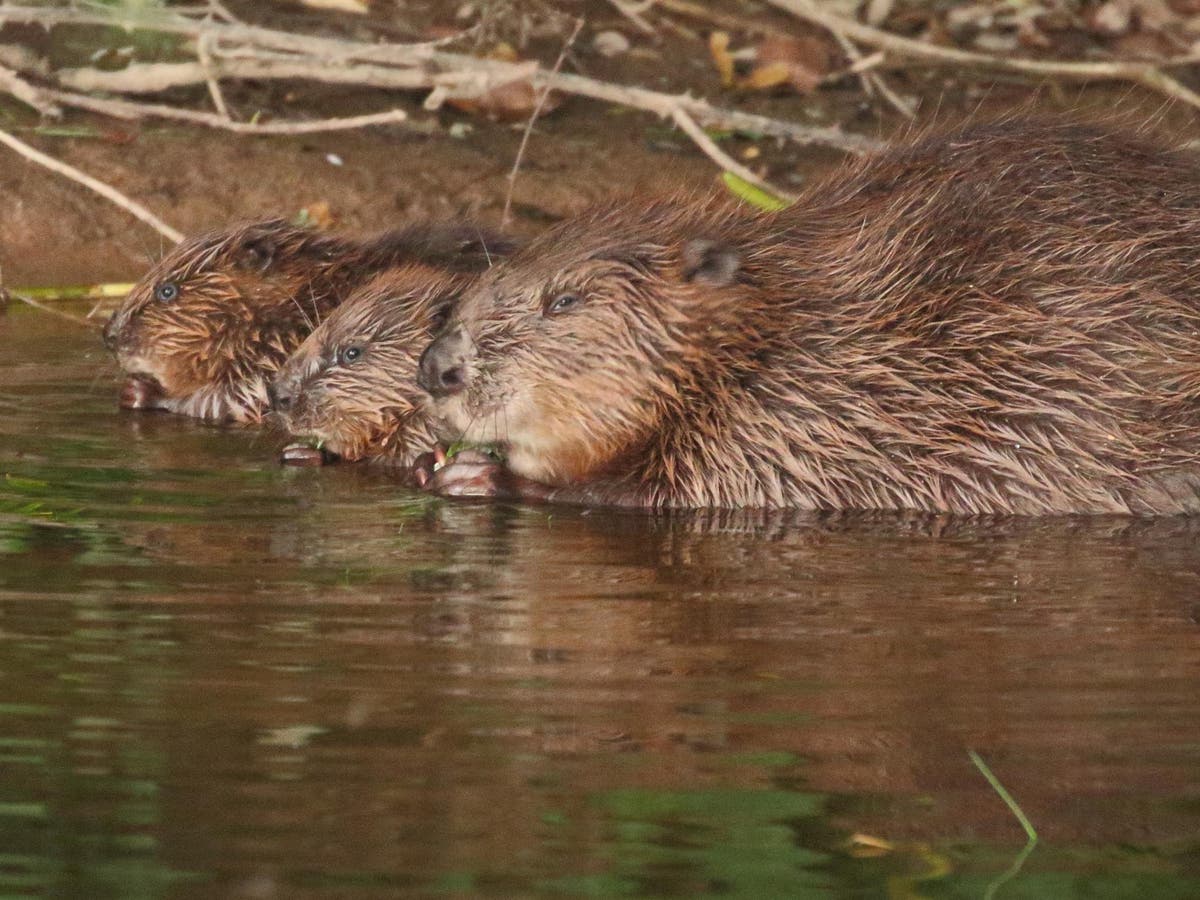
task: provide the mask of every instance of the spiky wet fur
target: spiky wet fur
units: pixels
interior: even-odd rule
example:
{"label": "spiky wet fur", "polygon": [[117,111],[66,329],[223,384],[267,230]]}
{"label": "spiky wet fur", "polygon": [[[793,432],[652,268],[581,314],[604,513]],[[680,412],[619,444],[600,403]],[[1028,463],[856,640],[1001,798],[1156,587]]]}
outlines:
{"label": "spiky wet fur", "polygon": [[[467,223],[435,223],[416,225],[360,240],[318,232],[279,220],[266,220],[201,235],[176,247],[138,283],[105,329],[121,368],[129,374],[153,382],[161,389],[160,407],[172,412],[211,420],[258,421],[268,406],[266,387],[276,371],[309,333],[352,290],[386,268],[415,260],[457,271],[480,271],[493,257],[511,251],[510,243]],[[176,285],[180,294],[171,303],[155,299],[156,288],[167,281]]]}
{"label": "spiky wet fur", "polygon": [[[839,170],[782,213],[766,216],[688,199],[612,204],[559,225],[480,279],[462,300],[445,334],[467,335],[466,391],[435,404],[445,439],[508,443],[508,465],[518,475],[559,487],[558,499],[643,506],[905,509],[959,513],[1176,513],[1200,510],[1200,172],[1193,158],[1168,153],[1117,127],[1016,119],[915,138]],[[583,298],[561,316],[544,316],[545,303],[567,291]]]}
{"label": "spiky wet fur", "polygon": [[[412,264],[385,272],[347,298],[304,342],[278,373],[276,384],[292,400],[289,409],[279,414],[282,424],[290,433],[314,439],[326,450],[346,460],[375,460],[403,466],[435,445],[423,404],[423,394],[416,384],[419,355],[432,337],[434,317],[469,283],[469,277]],[[340,360],[341,351],[351,344],[362,348],[362,357],[348,365]]]}

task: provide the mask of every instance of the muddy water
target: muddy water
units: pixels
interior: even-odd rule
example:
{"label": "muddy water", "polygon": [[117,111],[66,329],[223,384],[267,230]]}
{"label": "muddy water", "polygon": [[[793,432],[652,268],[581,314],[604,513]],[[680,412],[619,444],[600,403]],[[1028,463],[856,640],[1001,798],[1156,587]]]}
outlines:
{"label": "muddy water", "polygon": [[115,378],[93,335],[23,307],[0,319],[0,896],[335,898],[426,896],[982,897],[1002,877],[1026,841],[1018,823],[967,756],[972,748],[986,760],[1038,829],[1042,840],[996,897],[1200,897],[1200,523],[1185,521],[954,522],[720,516],[675,518],[428,501],[360,469],[282,470],[273,465],[274,438],[114,410]]}

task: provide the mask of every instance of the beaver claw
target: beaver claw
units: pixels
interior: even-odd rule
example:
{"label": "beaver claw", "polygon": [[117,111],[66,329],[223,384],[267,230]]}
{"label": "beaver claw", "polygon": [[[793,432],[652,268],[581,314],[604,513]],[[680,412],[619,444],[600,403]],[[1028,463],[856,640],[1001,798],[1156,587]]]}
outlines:
{"label": "beaver claw", "polygon": [[412,472],[412,479],[418,487],[428,492],[447,497],[476,497],[499,498],[512,496],[512,492],[505,484],[507,472],[501,464],[484,452],[470,449],[463,450],[447,462],[442,448],[436,448],[434,452],[422,454],[415,462]]}
{"label": "beaver claw", "polygon": [[147,410],[162,409],[163,392],[160,386],[155,382],[137,377],[133,377],[126,380],[121,390],[119,404],[121,408],[135,410]]}
{"label": "beaver claw", "polygon": [[280,453],[280,464],[291,466],[322,466],[331,461],[328,455],[322,449],[298,443],[285,446]]}

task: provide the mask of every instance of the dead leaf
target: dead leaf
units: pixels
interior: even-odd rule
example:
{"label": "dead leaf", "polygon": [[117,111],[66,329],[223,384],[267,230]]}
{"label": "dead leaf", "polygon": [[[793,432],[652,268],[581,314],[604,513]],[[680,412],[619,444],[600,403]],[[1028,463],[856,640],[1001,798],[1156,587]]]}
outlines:
{"label": "dead leaf", "polygon": [[797,93],[806,94],[813,91],[834,67],[835,54],[831,45],[822,38],[814,36],[789,37],[772,35],[761,42],[756,49],[755,65],[747,77],[739,81],[739,86],[755,89],[765,89],[788,83]]}
{"label": "dead leaf", "polygon": [[[536,89],[529,81],[519,80],[497,86],[474,98],[447,98],[446,103],[461,111],[503,121],[513,121],[527,118],[537,106],[540,99],[540,89]],[[556,92],[550,92],[541,108],[542,115],[552,112],[562,105],[563,96]]]}
{"label": "dead leaf", "polygon": [[[519,79],[498,85],[475,97],[447,97],[445,102],[454,108],[471,114],[482,115],[490,119],[504,121],[514,121],[526,118],[531,115],[541,100],[541,89],[534,87],[529,80]],[[511,45],[501,41],[487,54],[486,58],[513,63],[525,62]],[[563,104],[565,98],[560,93],[550,92],[541,106],[541,115],[551,113]]]}
{"label": "dead leaf", "polygon": [[305,223],[321,230],[329,229],[336,224],[337,219],[328,201],[318,200],[301,209],[298,218],[302,218]]}
{"label": "dead leaf", "polygon": [[715,31],[710,35],[709,47],[714,63],[720,75],[722,86],[731,87],[734,83],[734,60],[729,51],[730,39],[728,34],[723,31]]}

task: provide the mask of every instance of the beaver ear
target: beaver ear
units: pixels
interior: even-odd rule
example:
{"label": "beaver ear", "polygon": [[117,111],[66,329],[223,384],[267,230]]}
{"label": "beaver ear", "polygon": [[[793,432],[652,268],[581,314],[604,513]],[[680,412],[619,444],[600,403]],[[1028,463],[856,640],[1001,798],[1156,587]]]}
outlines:
{"label": "beaver ear", "polygon": [[715,286],[725,286],[734,282],[741,267],[741,255],[736,249],[720,242],[706,239],[692,239],[685,243],[681,252],[684,278],[688,281],[699,282]]}
{"label": "beaver ear", "polygon": [[276,251],[276,245],[273,239],[264,235],[247,237],[243,242],[240,251],[240,263],[245,268],[261,272],[265,271],[272,265]]}

